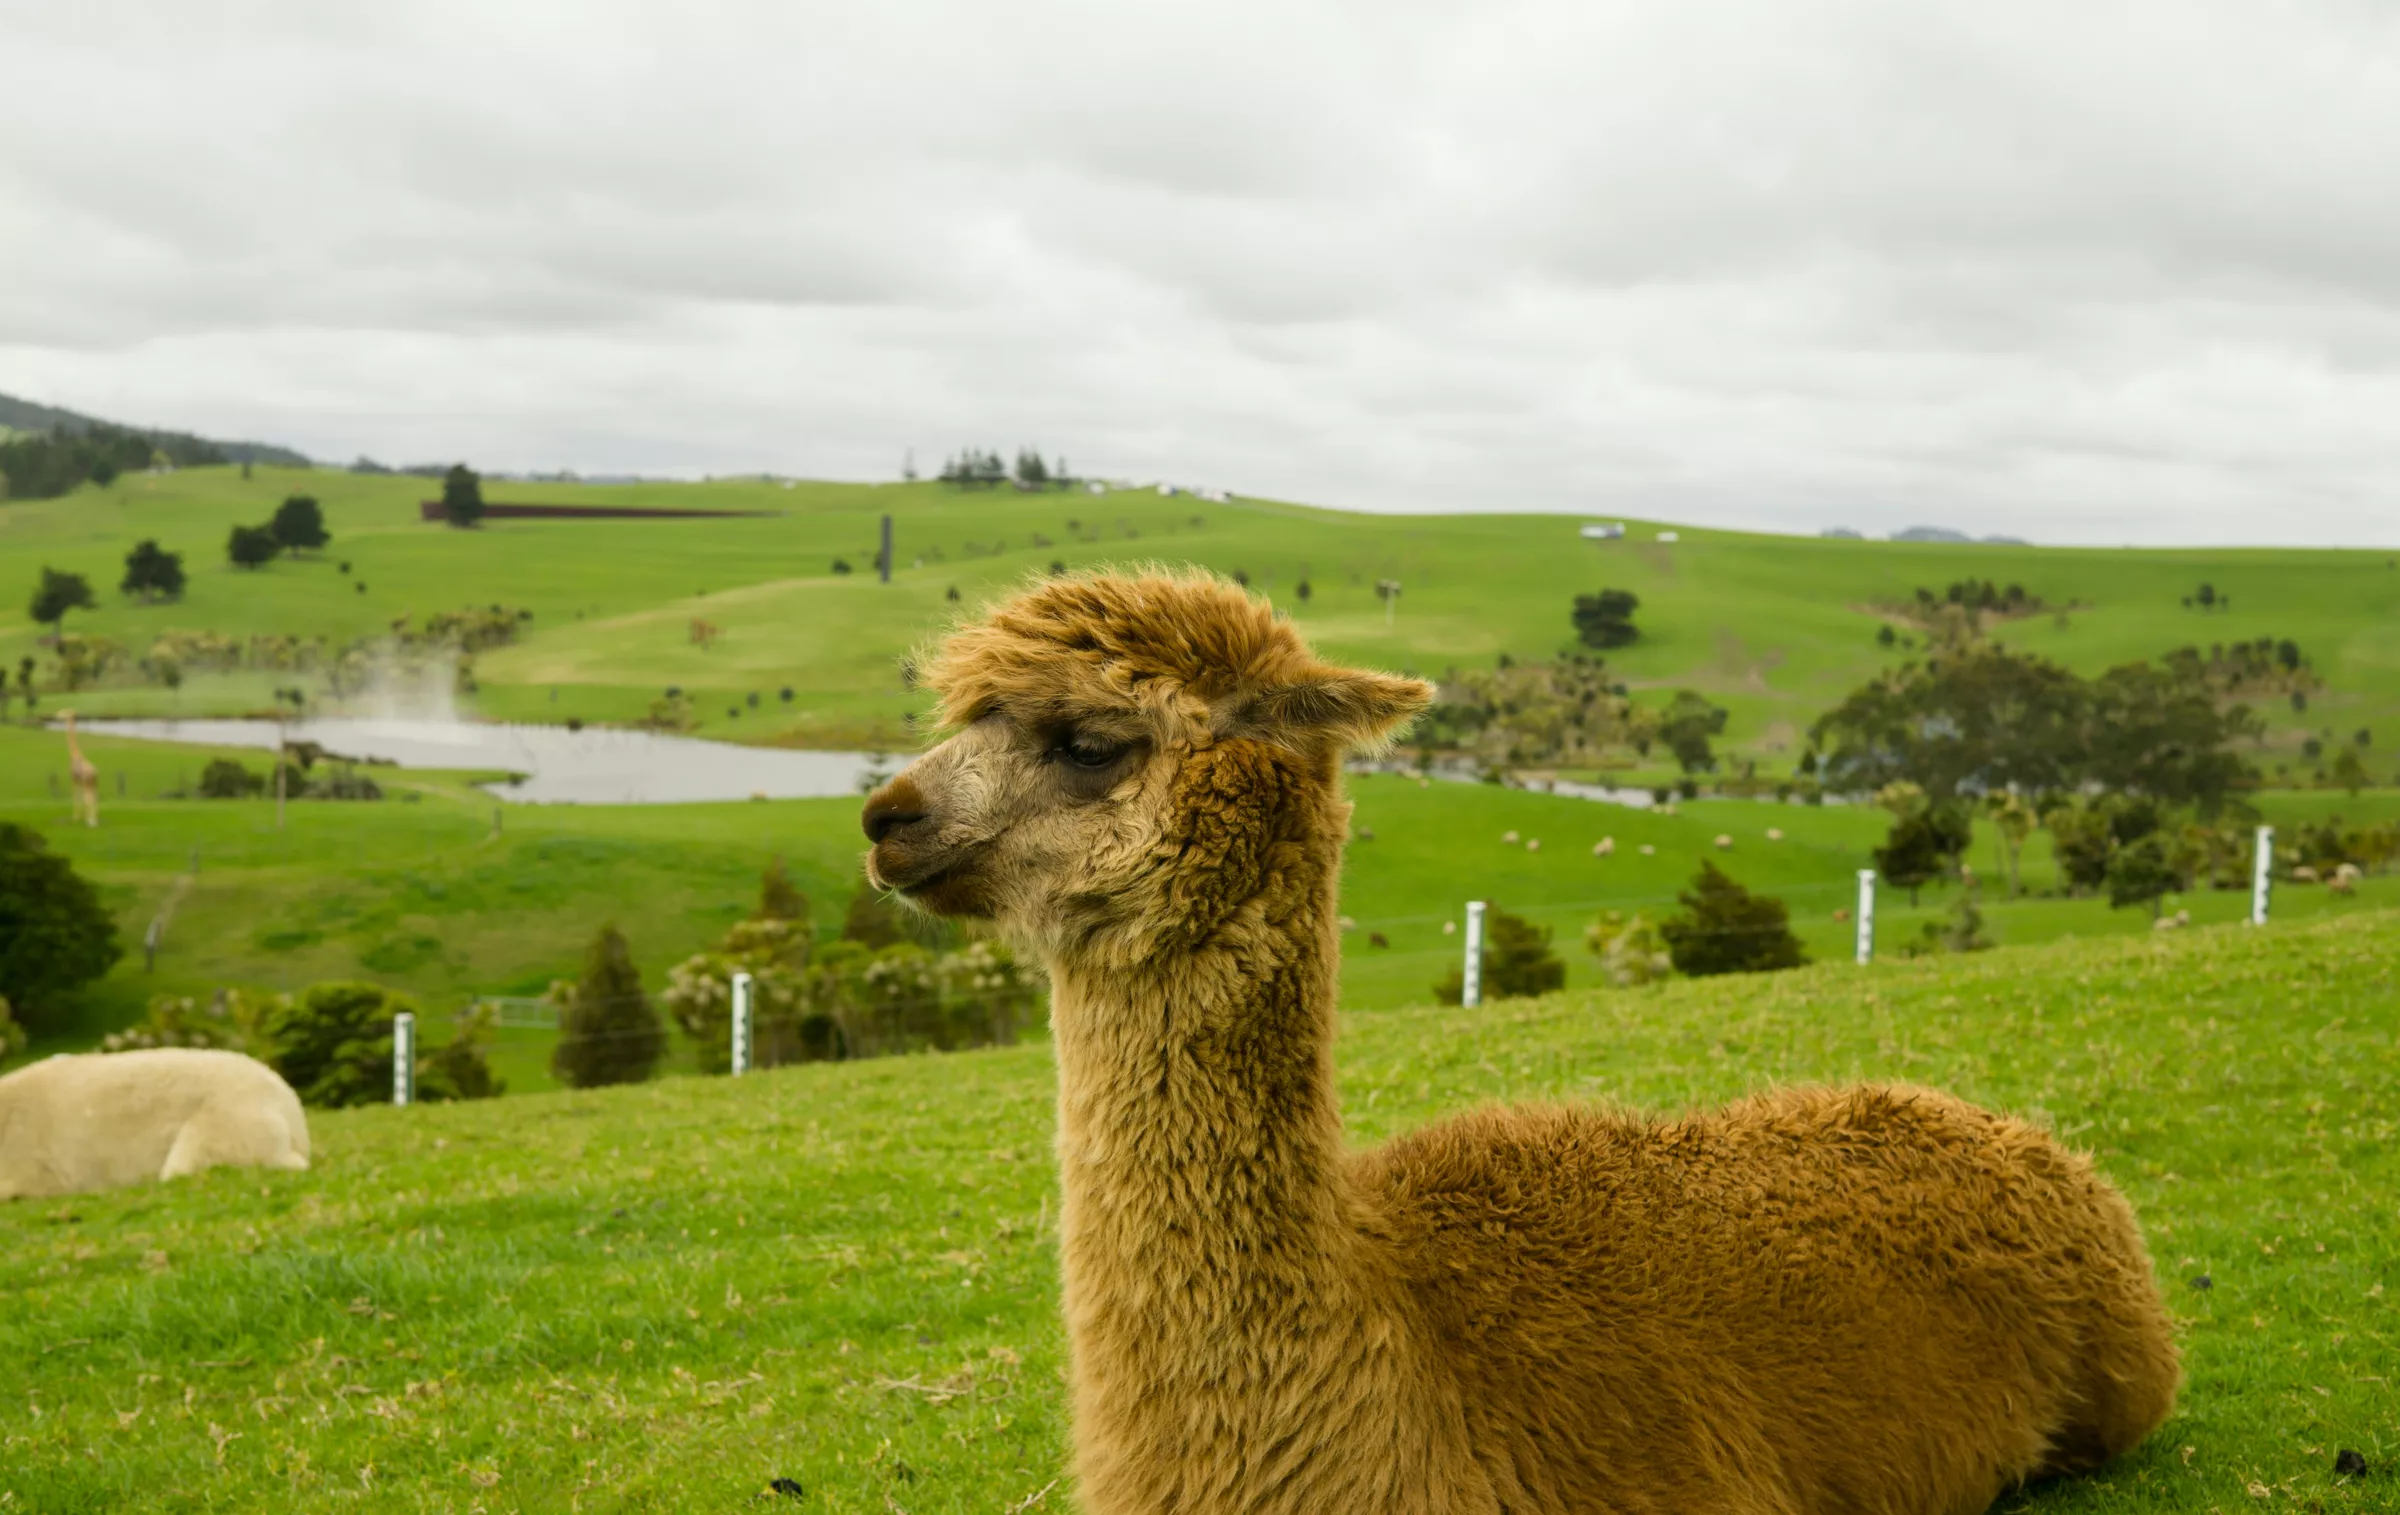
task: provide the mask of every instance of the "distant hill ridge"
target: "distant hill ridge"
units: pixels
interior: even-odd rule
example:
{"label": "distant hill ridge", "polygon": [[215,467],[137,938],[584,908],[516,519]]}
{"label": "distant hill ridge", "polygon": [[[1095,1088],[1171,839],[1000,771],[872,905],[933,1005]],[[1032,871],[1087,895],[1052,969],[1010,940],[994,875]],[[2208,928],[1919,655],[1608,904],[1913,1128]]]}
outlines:
{"label": "distant hill ridge", "polygon": [[19,433],[80,435],[98,428],[129,432],[161,444],[171,451],[212,449],[230,463],[251,462],[278,466],[307,467],[312,461],[296,450],[264,442],[211,439],[176,431],[106,421],[74,411],[0,394],[0,433]]}

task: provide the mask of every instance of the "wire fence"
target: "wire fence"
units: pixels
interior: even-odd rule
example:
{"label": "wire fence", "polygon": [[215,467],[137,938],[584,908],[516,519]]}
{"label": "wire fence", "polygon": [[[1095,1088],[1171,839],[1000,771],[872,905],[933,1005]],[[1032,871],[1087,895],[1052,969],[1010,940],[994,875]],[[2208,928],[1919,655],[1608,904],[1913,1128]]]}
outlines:
{"label": "wire fence", "polygon": [[[1041,995],[1026,980],[994,995],[883,987],[860,1001],[781,1007],[762,1017],[756,976],[736,971],[730,980],[725,1025],[726,1071],[734,1076],[790,1062],[837,1060],[924,1048],[1006,1044],[1040,1021]],[[475,1000],[461,1016],[482,1015],[494,1027],[559,1031],[561,1044],[604,1044],[666,1036],[666,1020],[598,1029],[576,1026],[573,1022],[638,1005],[655,1009],[658,999],[646,994],[599,1001],[497,996]],[[1386,961],[1443,958],[1457,961],[1461,1005],[1475,1007],[1483,1002],[1491,909],[1488,901],[1469,900],[1461,911],[1376,918],[1375,927],[1465,926],[1457,947],[1392,952]],[[1862,967],[1875,961],[1879,877],[1874,869],[1860,869],[1849,882],[1797,886],[1785,892],[1816,900],[1847,899],[1835,919],[1854,925],[1853,960]],[[2274,827],[2256,828],[2249,924],[2265,925],[2273,893]],[[1627,924],[1647,907],[1684,903],[1684,894],[1661,894],[1543,905],[1545,915],[1606,910]],[[1789,935],[1789,921],[1779,914],[1748,924],[1704,926],[1686,923],[1677,928],[1683,940],[1747,940]],[[410,1103],[417,1054],[412,1016],[405,1038],[395,1024],[394,1102]],[[712,1043],[716,1026],[683,1017],[677,1023],[697,1039]],[[1360,927],[1346,916],[1339,923],[1346,936]]]}

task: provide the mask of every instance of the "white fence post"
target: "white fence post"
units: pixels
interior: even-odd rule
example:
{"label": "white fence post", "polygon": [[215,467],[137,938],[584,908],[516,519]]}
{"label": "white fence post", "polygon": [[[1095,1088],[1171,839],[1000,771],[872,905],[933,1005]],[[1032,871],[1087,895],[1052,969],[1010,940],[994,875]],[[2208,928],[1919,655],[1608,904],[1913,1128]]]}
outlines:
{"label": "white fence post", "polygon": [[738,1076],[749,1071],[752,1055],[752,1011],[753,977],[747,971],[737,971],[731,978],[731,1075]]}
{"label": "white fence post", "polygon": [[1876,874],[1874,869],[1862,869],[1857,872],[1858,894],[1856,918],[1855,961],[1862,966],[1872,962],[1874,946],[1874,911]]}
{"label": "white fence post", "polygon": [[393,1026],[393,1103],[404,1108],[414,1102],[414,1066],[416,1059],[416,1020],[414,1012],[396,1013]]}
{"label": "white fence post", "polygon": [[1466,925],[1462,982],[1462,1006],[1472,1008],[1480,1005],[1480,961],[1486,903],[1482,901],[1469,901],[1466,907]]}
{"label": "white fence post", "polygon": [[2265,925],[2269,915],[2274,827],[2260,824],[2256,834],[2250,924]]}

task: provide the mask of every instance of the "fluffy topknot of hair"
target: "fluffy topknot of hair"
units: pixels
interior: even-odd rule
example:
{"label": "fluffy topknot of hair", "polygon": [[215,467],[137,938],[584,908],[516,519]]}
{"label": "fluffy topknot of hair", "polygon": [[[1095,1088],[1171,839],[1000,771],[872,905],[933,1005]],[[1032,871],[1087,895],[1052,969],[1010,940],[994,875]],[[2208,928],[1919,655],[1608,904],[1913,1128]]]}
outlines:
{"label": "fluffy topknot of hair", "polygon": [[1060,720],[1194,699],[1215,710],[1229,730],[1251,724],[1326,728],[1344,741],[1370,741],[1429,701],[1431,690],[1420,682],[1333,668],[1319,661],[1296,630],[1269,606],[1232,584],[1207,574],[1154,572],[1137,575],[1096,574],[1042,581],[950,635],[923,667],[924,682],[939,695],[943,724],[961,727],[999,708],[1029,720]]}

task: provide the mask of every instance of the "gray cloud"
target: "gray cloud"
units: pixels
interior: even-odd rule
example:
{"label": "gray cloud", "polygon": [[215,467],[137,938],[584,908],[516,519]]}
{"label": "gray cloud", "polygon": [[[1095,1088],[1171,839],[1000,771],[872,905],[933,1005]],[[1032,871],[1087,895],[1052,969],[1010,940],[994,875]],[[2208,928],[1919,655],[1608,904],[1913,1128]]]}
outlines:
{"label": "gray cloud", "polygon": [[891,475],[903,451],[1036,442],[1084,467],[1376,508],[1620,510],[1793,530],[1932,522],[2058,540],[2400,542],[2400,183],[2400,18],[2364,2],[1786,6],[1768,1],[1131,7],[1093,3],[796,5],[112,3],[10,8],[11,84],[0,113],[0,389],[154,423],[284,439],[324,456],[471,457],[489,466]]}

